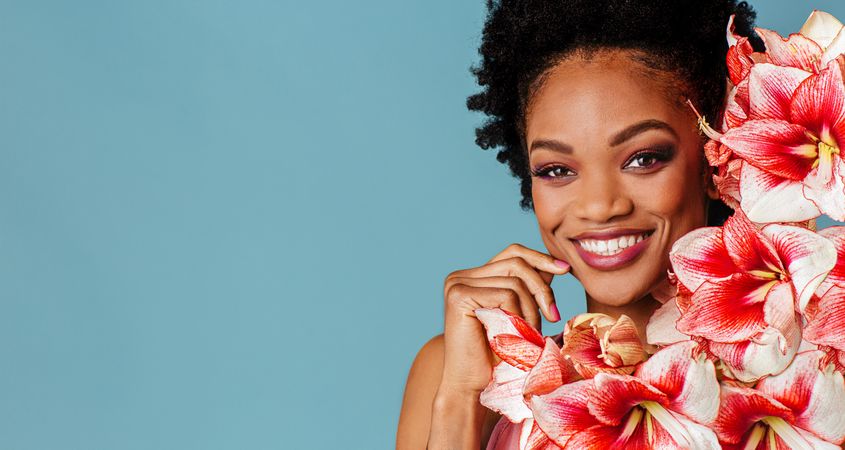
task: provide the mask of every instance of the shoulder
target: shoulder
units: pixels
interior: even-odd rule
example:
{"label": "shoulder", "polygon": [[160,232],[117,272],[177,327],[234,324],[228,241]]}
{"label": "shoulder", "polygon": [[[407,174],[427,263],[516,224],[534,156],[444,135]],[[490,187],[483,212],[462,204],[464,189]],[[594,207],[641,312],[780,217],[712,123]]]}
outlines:
{"label": "shoulder", "polygon": [[401,409],[397,434],[397,450],[426,448],[430,426],[432,405],[442,375],[444,356],[444,339],[443,334],[438,334],[423,344],[416,355],[408,373]]}
{"label": "shoulder", "polygon": [[444,355],[444,335],[441,333],[428,340],[419,350],[413,362],[409,376],[414,374],[414,371],[427,373],[434,372],[437,368],[438,378],[437,382],[439,385],[439,380],[442,370]]}

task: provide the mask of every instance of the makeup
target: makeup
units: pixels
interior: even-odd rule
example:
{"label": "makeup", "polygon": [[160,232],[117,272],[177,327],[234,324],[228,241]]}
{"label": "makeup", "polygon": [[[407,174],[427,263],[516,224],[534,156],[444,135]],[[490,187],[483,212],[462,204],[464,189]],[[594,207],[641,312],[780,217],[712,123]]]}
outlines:
{"label": "makeup", "polygon": [[583,233],[571,239],[579,256],[590,266],[596,269],[605,271],[616,270],[625,266],[633,261],[648,247],[653,230],[619,229],[597,232]]}

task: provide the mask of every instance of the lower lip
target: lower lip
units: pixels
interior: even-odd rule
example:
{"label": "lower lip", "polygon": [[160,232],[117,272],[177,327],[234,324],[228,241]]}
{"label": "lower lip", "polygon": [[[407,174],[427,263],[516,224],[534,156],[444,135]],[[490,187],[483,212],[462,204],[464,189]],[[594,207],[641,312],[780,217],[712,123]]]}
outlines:
{"label": "lower lip", "polygon": [[613,270],[621,268],[631,262],[638,257],[647,246],[650,241],[651,235],[632,246],[626,248],[617,254],[606,256],[589,252],[581,247],[579,243],[574,242],[575,249],[583,260],[591,267],[601,270]]}

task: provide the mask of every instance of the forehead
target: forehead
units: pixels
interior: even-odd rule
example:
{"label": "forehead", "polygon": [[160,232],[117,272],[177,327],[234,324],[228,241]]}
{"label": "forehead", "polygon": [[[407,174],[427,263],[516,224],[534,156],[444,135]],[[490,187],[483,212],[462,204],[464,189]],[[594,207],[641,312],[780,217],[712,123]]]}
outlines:
{"label": "forehead", "polygon": [[539,87],[533,94],[526,112],[526,137],[559,135],[566,136],[567,140],[576,140],[580,138],[594,139],[611,135],[630,124],[644,120],[653,119],[664,121],[680,132],[689,128],[694,130],[695,120],[691,112],[685,110],[682,95],[667,73],[647,68],[641,62],[631,59],[630,54],[622,51],[600,53],[589,59],[578,57],[564,59],[546,72]]}

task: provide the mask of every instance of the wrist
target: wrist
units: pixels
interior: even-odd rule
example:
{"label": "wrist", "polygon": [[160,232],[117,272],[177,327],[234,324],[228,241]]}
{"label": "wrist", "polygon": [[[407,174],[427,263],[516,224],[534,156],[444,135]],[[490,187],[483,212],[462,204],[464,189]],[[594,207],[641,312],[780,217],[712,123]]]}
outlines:
{"label": "wrist", "polygon": [[468,450],[474,450],[480,448],[483,425],[487,410],[479,401],[480,391],[472,389],[463,389],[452,386],[445,386],[441,385],[436,394],[433,402],[430,434],[428,450],[451,450],[455,449]]}

